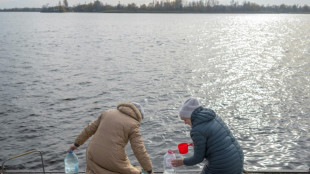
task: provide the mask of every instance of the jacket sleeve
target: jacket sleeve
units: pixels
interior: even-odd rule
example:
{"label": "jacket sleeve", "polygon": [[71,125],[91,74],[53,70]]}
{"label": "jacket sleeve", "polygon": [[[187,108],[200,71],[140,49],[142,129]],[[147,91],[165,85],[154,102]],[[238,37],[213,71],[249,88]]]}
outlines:
{"label": "jacket sleeve", "polygon": [[149,156],[144,145],[143,140],[142,142],[142,137],[139,129],[139,125],[137,125],[137,126],[133,128],[134,129],[130,132],[129,136],[131,147],[138,161],[142,167],[145,171],[151,171],[152,169],[152,164]]}
{"label": "jacket sleeve", "polygon": [[87,125],[77,137],[75,140],[75,144],[76,143],[79,145],[83,145],[96,131],[100,123],[101,117],[103,117],[103,114],[101,114],[97,119]]}
{"label": "jacket sleeve", "polygon": [[201,134],[201,133],[197,131],[193,131],[192,133],[191,131],[191,137],[193,141],[194,145],[194,152],[193,156],[189,157],[184,159],[184,164],[187,166],[189,166],[197,164],[203,161],[205,156],[206,150],[206,137]]}

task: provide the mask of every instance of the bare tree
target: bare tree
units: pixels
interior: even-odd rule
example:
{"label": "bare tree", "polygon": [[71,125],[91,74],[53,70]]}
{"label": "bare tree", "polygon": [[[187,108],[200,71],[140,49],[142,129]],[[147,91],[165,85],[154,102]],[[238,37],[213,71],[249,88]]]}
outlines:
{"label": "bare tree", "polygon": [[68,1],[67,0],[63,0],[64,5],[67,9],[68,7]]}

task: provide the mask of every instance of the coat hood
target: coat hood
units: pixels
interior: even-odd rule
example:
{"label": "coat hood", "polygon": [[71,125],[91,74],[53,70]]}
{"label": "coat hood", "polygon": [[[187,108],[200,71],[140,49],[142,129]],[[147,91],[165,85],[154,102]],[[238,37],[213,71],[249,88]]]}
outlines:
{"label": "coat hood", "polygon": [[204,108],[201,106],[194,110],[191,116],[191,119],[193,127],[204,122],[208,122],[212,120],[216,117],[216,113],[212,110],[210,109]]}
{"label": "coat hood", "polygon": [[117,106],[117,110],[118,110],[123,113],[131,117],[136,120],[140,123],[142,119],[142,116],[140,112],[136,106],[134,104],[130,103],[121,103]]}

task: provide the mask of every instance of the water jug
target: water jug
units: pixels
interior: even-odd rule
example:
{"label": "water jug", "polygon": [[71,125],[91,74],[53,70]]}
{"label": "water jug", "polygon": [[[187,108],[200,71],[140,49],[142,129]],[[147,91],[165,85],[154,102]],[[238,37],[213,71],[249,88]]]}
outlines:
{"label": "water jug", "polygon": [[79,167],[78,158],[75,153],[71,150],[70,152],[66,154],[66,156],[64,160],[65,164],[65,173],[68,174],[78,174]]}
{"label": "water jug", "polygon": [[141,169],[141,174],[148,174],[148,172],[147,172],[143,169]]}
{"label": "water jug", "polygon": [[176,158],[175,154],[173,150],[169,149],[167,153],[164,156],[164,160],[163,164],[164,168],[164,174],[174,174],[176,173],[175,169],[176,168],[171,165],[171,161],[174,159],[176,159]]}

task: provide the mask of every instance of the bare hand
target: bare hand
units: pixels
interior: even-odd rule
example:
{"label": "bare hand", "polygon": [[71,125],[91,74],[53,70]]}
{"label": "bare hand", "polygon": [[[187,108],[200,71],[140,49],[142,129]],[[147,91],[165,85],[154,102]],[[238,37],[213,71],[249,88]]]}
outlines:
{"label": "bare hand", "polygon": [[77,148],[79,148],[74,145],[73,145],[67,150],[68,154],[71,150],[73,151],[77,149]]}
{"label": "bare hand", "polygon": [[174,167],[178,167],[184,165],[184,160],[181,158],[177,158],[179,159],[175,159],[171,161],[171,165]]}

